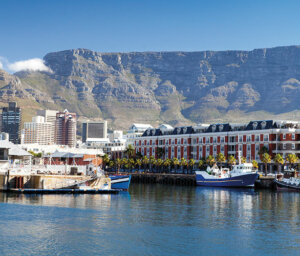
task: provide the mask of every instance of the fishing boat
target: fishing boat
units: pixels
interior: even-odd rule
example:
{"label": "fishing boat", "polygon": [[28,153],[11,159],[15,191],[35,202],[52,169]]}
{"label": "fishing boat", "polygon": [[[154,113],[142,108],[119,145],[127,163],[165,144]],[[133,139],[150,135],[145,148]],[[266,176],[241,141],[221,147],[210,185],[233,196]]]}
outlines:
{"label": "fishing boat", "polygon": [[109,177],[111,180],[111,189],[128,190],[130,185],[131,177],[131,175],[110,175]]}
{"label": "fishing boat", "polygon": [[232,170],[227,169],[220,169],[215,166],[215,167],[211,169],[208,167],[207,171],[196,171],[196,182],[198,186],[224,187],[254,187],[255,182],[259,176],[257,172],[253,169],[253,165],[250,163],[239,163],[238,165],[234,165]]}
{"label": "fishing boat", "polygon": [[298,178],[290,177],[292,178],[286,179],[288,178],[284,178],[280,180],[277,179],[275,180],[274,181],[278,190],[289,190],[300,191],[300,179]]}

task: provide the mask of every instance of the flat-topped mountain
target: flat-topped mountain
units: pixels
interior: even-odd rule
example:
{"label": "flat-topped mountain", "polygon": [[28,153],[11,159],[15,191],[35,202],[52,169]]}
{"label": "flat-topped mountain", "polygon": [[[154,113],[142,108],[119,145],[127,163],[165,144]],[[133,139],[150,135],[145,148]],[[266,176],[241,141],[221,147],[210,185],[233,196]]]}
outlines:
{"label": "flat-topped mountain", "polygon": [[42,107],[61,109],[67,108],[82,117],[98,119],[102,118],[110,120],[113,128],[127,128],[131,122],[146,122],[155,125],[162,122],[177,125],[204,122],[240,121],[252,119],[279,118],[299,119],[300,115],[299,99],[300,95],[300,46],[289,46],[266,49],[258,49],[251,51],[213,51],[191,52],[143,52],[121,53],[104,53],[83,49],[69,50],[47,54],[44,58],[45,64],[51,69],[53,73],[39,72],[19,72],[13,76],[6,74],[9,78],[3,79],[0,72],[0,96],[3,102],[11,97],[30,104],[32,110]]}

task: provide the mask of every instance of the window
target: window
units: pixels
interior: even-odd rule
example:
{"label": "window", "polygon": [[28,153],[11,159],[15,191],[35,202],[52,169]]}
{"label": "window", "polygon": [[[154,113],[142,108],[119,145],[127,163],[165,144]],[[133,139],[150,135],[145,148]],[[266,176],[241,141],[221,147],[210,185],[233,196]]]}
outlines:
{"label": "window", "polygon": [[217,137],[213,137],[213,143],[217,143]]}
{"label": "window", "polygon": [[221,151],[224,152],[224,145],[221,145]]}
{"label": "window", "polygon": [[269,137],[266,133],[264,136],[264,141],[268,141]]}
{"label": "window", "polygon": [[293,132],[292,136],[292,140],[295,140],[295,134]]}
{"label": "window", "polygon": [[255,137],[255,141],[258,142],[259,140],[259,135],[256,135]]}
{"label": "window", "polygon": [[187,152],[187,147],[184,147],[184,152]]}
{"label": "window", "polygon": [[292,149],[295,149],[295,144],[293,143],[292,145]]}
{"label": "window", "polygon": [[202,152],[202,146],[199,147],[199,152]]}
{"label": "window", "polygon": [[239,145],[239,151],[242,151],[242,145]]}
{"label": "window", "polygon": [[223,137],[221,137],[221,143],[224,143],[225,142],[225,138]]}
{"label": "window", "polygon": [[256,143],[255,148],[256,152],[260,151],[259,150],[259,145],[257,144]]}
{"label": "window", "polygon": [[286,149],[286,144],[284,143],[283,145],[283,149]]}
{"label": "window", "polygon": [[203,143],[203,138],[201,138],[203,137],[199,138],[199,143]]}
{"label": "window", "polygon": [[251,135],[248,135],[247,138],[247,142],[250,142],[251,140]]}
{"label": "window", "polygon": [[283,134],[283,139],[286,139],[286,134]]}
{"label": "window", "polygon": [[239,142],[242,142],[243,140],[243,136],[239,136]]}
{"label": "window", "polygon": [[247,152],[250,152],[251,148],[251,145],[247,145]]}
{"label": "window", "polygon": [[210,147],[206,147],[206,150],[209,154],[210,150]]}
{"label": "window", "polygon": [[218,151],[217,150],[217,146],[214,146],[213,149],[214,152]]}

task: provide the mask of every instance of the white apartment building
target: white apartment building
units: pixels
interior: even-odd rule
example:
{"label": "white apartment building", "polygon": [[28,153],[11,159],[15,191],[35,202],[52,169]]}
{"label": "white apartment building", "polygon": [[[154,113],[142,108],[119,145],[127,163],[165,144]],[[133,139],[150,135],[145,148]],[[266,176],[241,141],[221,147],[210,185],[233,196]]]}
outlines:
{"label": "white apartment building", "polygon": [[45,118],[42,116],[36,116],[32,118],[32,122],[25,122],[24,125],[24,143],[27,144],[31,144],[36,143],[42,145],[50,145],[54,144],[54,133],[53,124],[50,122],[45,122]]}

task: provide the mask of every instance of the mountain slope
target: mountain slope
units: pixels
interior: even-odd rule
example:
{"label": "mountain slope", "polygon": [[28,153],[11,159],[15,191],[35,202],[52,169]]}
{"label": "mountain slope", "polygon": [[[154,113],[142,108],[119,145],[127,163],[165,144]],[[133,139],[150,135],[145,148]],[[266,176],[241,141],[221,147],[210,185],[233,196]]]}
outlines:
{"label": "mountain slope", "polygon": [[[22,94],[28,94],[36,106],[62,109],[67,108],[78,113],[81,117],[92,118],[102,118],[109,119],[113,128],[127,128],[131,122],[149,122],[155,125],[161,122],[165,122],[175,125],[200,122],[243,121],[251,119],[278,118],[287,118],[298,119],[299,109],[298,101],[300,94],[300,46],[290,46],[248,51],[215,51],[193,52],[157,52],[125,53],[100,53],[84,49],[80,49],[49,53],[44,57],[45,63],[54,73],[36,72],[21,72],[14,75],[19,88],[15,97],[22,99]],[[3,100],[7,98],[5,88],[0,90],[0,94]]]}

